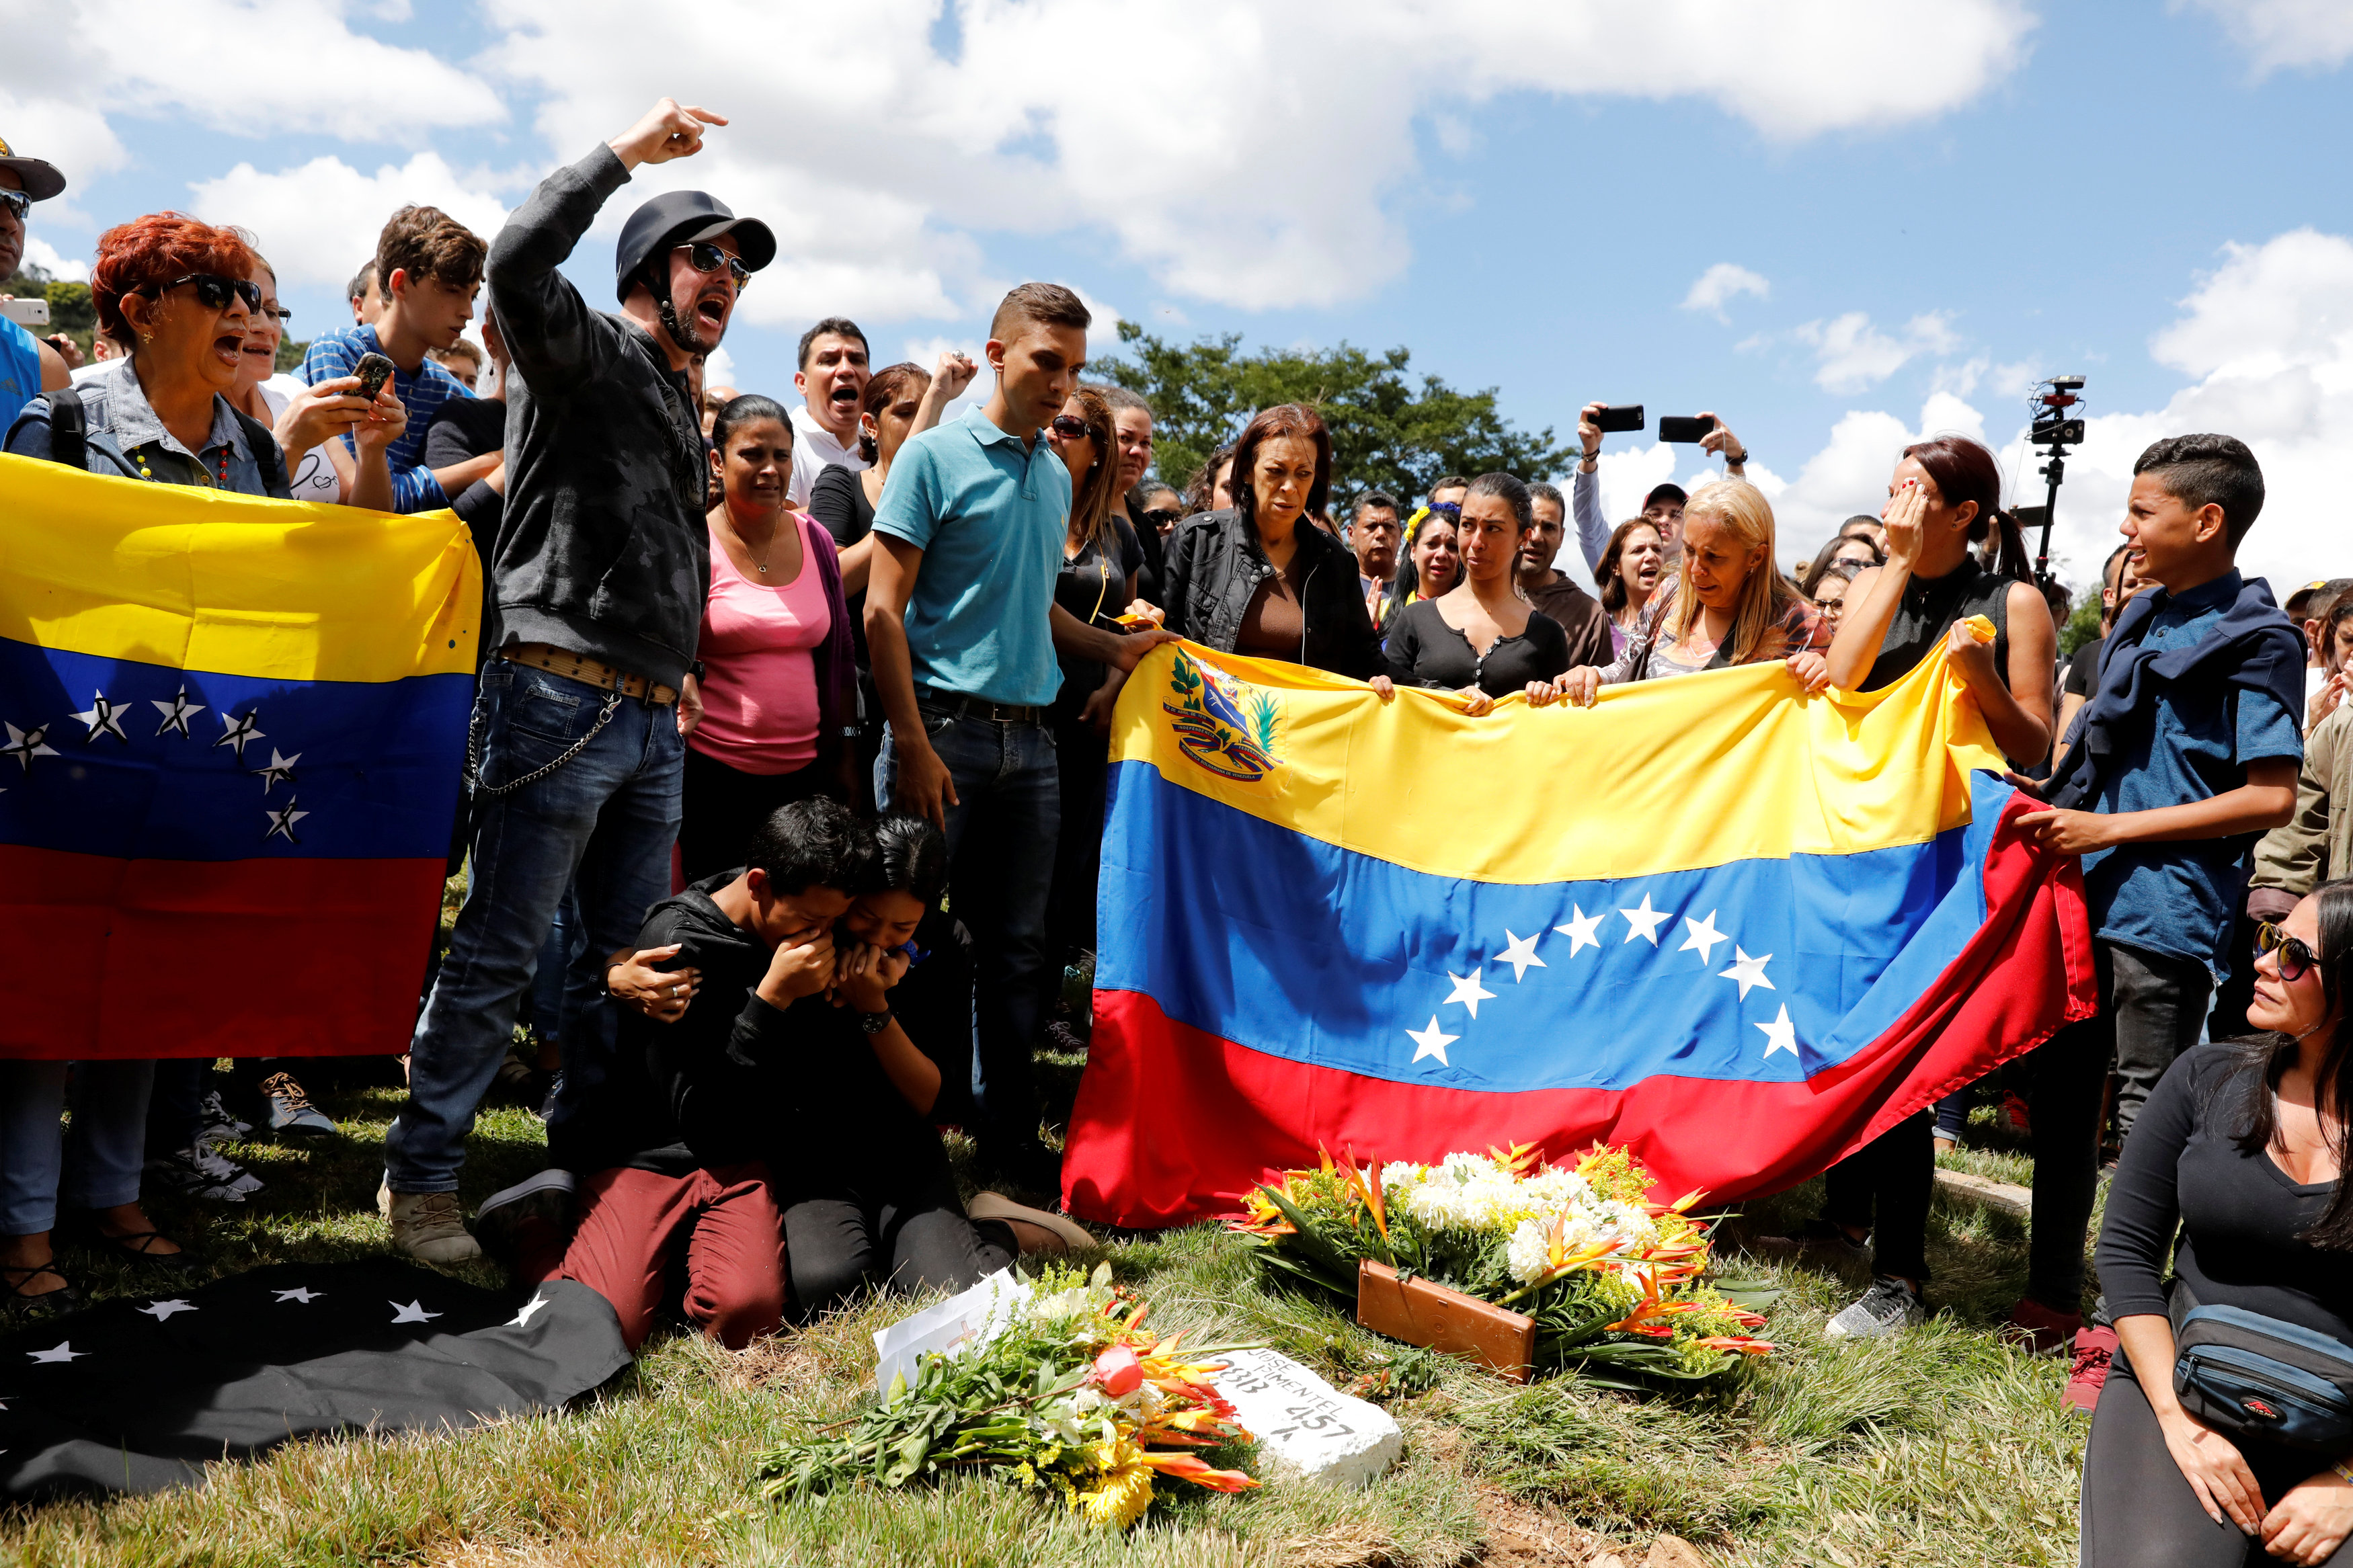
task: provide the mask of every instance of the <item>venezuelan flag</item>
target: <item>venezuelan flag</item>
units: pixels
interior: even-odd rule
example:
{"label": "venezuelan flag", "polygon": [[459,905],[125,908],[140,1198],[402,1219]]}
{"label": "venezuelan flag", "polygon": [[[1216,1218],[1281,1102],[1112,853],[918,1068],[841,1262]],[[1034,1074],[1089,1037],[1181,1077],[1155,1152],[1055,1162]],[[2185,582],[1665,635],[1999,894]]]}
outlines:
{"label": "venezuelan flag", "polygon": [[1162,1226],[1227,1209],[1268,1170],[1313,1163],[1319,1146],[1381,1160],[1434,1161],[1451,1151],[1533,1142],[1555,1158],[1599,1141],[1629,1146],[1670,1188],[1735,1199],[1799,1181],[2094,1007],[2090,938],[2075,861],[2039,850],[2010,825],[2031,804],[2000,780],[2000,756],[1941,648],[1900,682],[1873,694],[1806,696],[1778,663],[1606,689],[1596,707],[1529,709],[1516,695],[1473,721],[1434,694],[1404,690],[1388,706],[1355,681],[1182,644],[1154,650],[1125,685],[1116,716],[1101,886],[1095,1026],[1065,1156],[1065,1197],[1074,1214],[1124,1225]]}
{"label": "venezuelan flag", "polygon": [[0,1056],[47,1058],[396,1052],[405,1047],[438,908],[466,744],[480,597],[480,568],[467,529],[448,512],[405,517],[102,478],[23,458],[0,458],[0,934],[17,971],[0,1016]]}

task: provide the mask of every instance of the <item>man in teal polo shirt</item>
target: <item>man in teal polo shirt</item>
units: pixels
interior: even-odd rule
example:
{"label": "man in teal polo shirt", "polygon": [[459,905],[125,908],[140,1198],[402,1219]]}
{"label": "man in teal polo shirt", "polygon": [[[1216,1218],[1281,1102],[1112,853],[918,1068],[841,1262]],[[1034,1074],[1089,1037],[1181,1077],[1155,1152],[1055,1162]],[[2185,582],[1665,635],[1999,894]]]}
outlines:
{"label": "man in teal polo shirt", "polygon": [[936,821],[949,836],[954,910],[974,937],[976,1130],[984,1159],[1032,1192],[1060,1192],[1059,1160],[1041,1143],[1029,1057],[1044,996],[1045,910],[1060,814],[1055,745],[1045,717],[1060,682],[1056,649],[1126,672],[1166,632],[1123,637],[1091,627],[1054,605],[1052,590],[1066,536],[1071,479],[1039,434],[1070,397],[1084,365],[1090,312],[1069,289],[1035,282],[1013,289],[997,310],[986,352],[997,385],[983,408],[909,439],[895,457],[872,525],[881,545],[871,570],[864,624],[887,727],[874,782],[879,805]]}

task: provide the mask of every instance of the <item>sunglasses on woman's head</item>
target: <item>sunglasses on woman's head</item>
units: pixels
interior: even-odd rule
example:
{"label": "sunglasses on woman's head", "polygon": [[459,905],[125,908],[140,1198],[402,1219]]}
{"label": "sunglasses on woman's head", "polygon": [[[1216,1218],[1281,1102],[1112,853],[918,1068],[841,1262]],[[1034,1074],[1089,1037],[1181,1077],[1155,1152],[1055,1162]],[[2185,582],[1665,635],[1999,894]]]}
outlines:
{"label": "sunglasses on woman's head", "polygon": [[715,244],[708,241],[689,242],[678,247],[687,250],[690,266],[696,271],[706,274],[718,271],[723,264],[734,279],[739,291],[748,287],[752,270],[739,258],[730,254]]}
{"label": "sunglasses on woman's head", "polygon": [[2316,965],[2317,960],[2310,947],[2299,939],[2289,936],[2276,923],[2268,921],[2258,924],[2255,940],[2257,956],[2277,953],[2277,973],[2283,981],[2295,982]]}
{"label": "sunglasses on woman's head", "polygon": [[145,293],[159,299],[164,294],[184,285],[193,285],[198,303],[207,310],[222,312],[227,309],[232,298],[241,300],[249,312],[260,310],[263,296],[259,286],[248,279],[235,279],[215,274],[205,273],[184,276],[170,281],[142,286],[132,292]]}
{"label": "sunglasses on woman's head", "polygon": [[1075,416],[1065,415],[1058,415],[1050,421],[1050,427],[1055,434],[1067,440],[1095,437],[1093,429],[1082,420]]}

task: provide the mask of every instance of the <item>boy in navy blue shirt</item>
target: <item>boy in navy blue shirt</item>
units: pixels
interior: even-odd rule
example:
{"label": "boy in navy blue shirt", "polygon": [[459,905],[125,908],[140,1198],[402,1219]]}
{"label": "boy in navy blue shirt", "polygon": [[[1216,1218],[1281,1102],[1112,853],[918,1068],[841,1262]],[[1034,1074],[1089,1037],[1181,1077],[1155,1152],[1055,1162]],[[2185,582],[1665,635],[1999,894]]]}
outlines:
{"label": "boy in navy blue shirt", "polygon": [[2036,1164],[2028,1291],[2011,1315],[2011,1334],[2040,1351],[2055,1351],[2080,1325],[2084,1240],[2095,1191],[2101,1094],[2112,1056],[2118,1072],[2117,1122],[2124,1132],[2175,1057],[2199,1040],[2215,977],[2252,956],[2226,952],[2257,837],[2292,816],[2301,750],[2304,641],[2261,579],[2241,578],[2234,552],[2263,505],[2263,480],[2252,451],[2235,437],[2204,434],[2160,439],[2139,457],[2124,523],[2128,562],[2148,588],[2120,615],[2102,651],[2096,692],[2076,717],[2059,769],[2042,785],[2013,778],[2052,804],[2018,820],[2048,847],[2081,856],[2099,981],[2100,1014],[2063,1030],[2034,1054],[2031,1130]]}

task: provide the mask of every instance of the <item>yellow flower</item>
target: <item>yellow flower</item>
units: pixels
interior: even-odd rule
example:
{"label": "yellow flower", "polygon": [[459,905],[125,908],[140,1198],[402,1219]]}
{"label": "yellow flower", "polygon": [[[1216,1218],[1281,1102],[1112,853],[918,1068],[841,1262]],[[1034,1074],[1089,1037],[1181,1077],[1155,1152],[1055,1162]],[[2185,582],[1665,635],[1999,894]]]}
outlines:
{"label": "yellow flower", "polygon": [[1148,1510],[1154,1495],[1153,1468],[1133,1459],[1108,1472],[1096,1486],[1078,1495],[1073,1505],[1091,1522],[1123,1530],[1132,1524]]}

